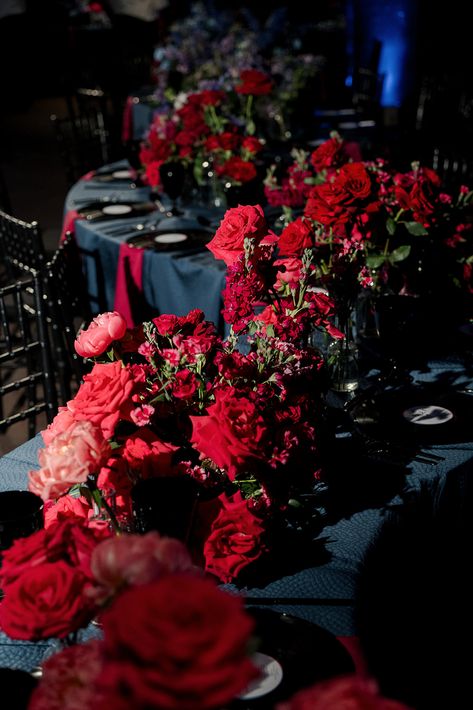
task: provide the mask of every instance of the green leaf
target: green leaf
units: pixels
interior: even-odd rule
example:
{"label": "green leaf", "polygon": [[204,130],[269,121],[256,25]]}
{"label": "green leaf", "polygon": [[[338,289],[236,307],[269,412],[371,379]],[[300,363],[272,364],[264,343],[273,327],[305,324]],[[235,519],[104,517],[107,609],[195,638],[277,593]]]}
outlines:
{"label": "green leaf", "polygon": [[403,245],[398,247],[392,251],[389,257],[389,261],[392,263],[399,262],[405,260],[409,256],[411,249],[411,245]]}
{"label": "green leaf", "polygon": [[405,222],[406,228],[411,235],[418,236],[423,236],[428,234],[428,232],[423,225],[415,221]]}
{"label": "green leaf", "polygon": [[386,260],[386,256],[384,255],[369,255],[366,259],[366,264],[368,268],[375,269],[380,267]]}
{"label": "green leaf", "polygon": [[397,224],[393,218],[389,217],[387,220],[386,224],[386,228],[390,236],[394,235],[394,234],[396,230]]}

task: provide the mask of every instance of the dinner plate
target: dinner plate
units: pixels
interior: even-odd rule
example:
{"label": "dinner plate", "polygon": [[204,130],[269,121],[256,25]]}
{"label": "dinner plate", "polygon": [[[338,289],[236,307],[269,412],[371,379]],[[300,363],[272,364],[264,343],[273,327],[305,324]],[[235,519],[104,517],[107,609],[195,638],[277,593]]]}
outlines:
{"label": "dinner plate", "polygon": [[156,206],[153,202],[123,201],[118,202],[101,200],[103,201],[95,201],[76,208],[79,215],[89,220],[121,218],[148,213],[152,211],[156,210]]}
{"label": "dinner plate", "polygon": [[103,214],[110,215],[122,215],[129,214],[133,209],[131,205],[127,204],[112,204],[108,205],[105,205],[102,209]]}
{"label": "dinner plate", "polygon": [[108,183],[116,181],[134,181],[136,176],[134,172],[129,169],[123,169],[105,173],[96,173],[92,178],[92,182],[99,182]]}
{"label": "dinner plate", "polygon": [[421,386],[411,385],[397,390],[381,392],[373,396],[362,398],[350,408],[350,414],[358,430],[373,439],[384,441],[398,441],[422,444],[450,443],[471,440],[471,422],[473,415],[473,399],[471,395],[450,389],[442,392],[437,385],[426,384]]}
{"label": "dinner plate", "polygon": [[183,233],[158,233],[154,238],[155,243],[159,245],[160,244],[175,244],[183,242],[189,239],[188,235]]}
{"label": "dinner plate", "polygon": [[334,635],[316,624],[284,613],[280,613],[268,608],[248,607],[247,611],[255,620],[254,636],[256,644],[254,662],[262,672],[260,678],[250,684],[229,707],[241,710],[274,708],[275,704],[288,699],[299,690],[335,676],[354,673],[354,663],[348,651]]}
{"label": "dinner plate", "polygon": [[184,249],[197,249],[204,246],[211,238],[212,234],[207,231],[201,230],[189,230],[177,232],[169,232],[151,228],[149,231],[141,231],[137,234],[127,239],[127,243],[132,246],[139,248],[150,249],[158,251],[170,251]]}

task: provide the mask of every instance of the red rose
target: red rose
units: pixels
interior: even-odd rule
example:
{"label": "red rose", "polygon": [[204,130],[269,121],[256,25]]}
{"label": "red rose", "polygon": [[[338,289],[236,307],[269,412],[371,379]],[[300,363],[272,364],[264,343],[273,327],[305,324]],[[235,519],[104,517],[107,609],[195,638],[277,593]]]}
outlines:
{"label": "red rose", "polygon": [[197,96],[199,102],[204,105],[216,105],[220,103],[225,97],[225,92],[220,90],[204,90],[193,96]]}
{"label": "red rose", "polygon": [[252,620],[244,611],[241,599],[220,590],[211,581],[187,575],[172,575],[157,582],[125,591],[102,617],[104,636],[104,667],[99,679],[99,687],[105,695],[105,702],[97,706],[97,710],[115,707],[114,698],[119,695],[128,699],[130,707],[158,707],[162,710],[208,710],[222,707],[244,689],[257,672],[247,657],[247,646],[253,626]]}
{"label": "red rose", "polygon": [[35,640],[52,637],[64,637],[83,626],[92,618],[94,609],[83,593],[87,579],[82,573],[61,560],[36,566],[24,571],[21,577],[7,587],[4,598],[0,604],[0,627],[10,638],[29,640]]}
{"label": "red rose", "polygon": [[250,69],[248,70],[243,70],[240,75],[241,84],[236,87],[235,92],[246,95],[250,94],[255,95],[264,95],[270,93],[273,85],[270,77],[266,74],[257,70]]}
{"label": "red rose", "polygon": [[246,150],[249,153],[255,154],[259,152],[263,149],[263,143],[257,138],[253,136],[246,136],[242,142],[242,149]]}
{"label": "red rose", "polygon": [[262,448],[261,443],[267,432],[264,421],[255,404],[247,396],[240,393],[232,387],[227,387],[216,391],[215,403],[208,407],[206,416],[190,416],[193,428],[191,441],[197,450],[205,457],[209,457],[217,466],[226,470],[232,480],[237,473],[249,465],[252,460],[264,458],[265,454]]}
{"label": "red rose", "polygon": [[344,201],[348,205],[356,200],[364,200],[368,198],[371,192],[371,179],[365,167],[362,163],[348,163],[341,168],[336,182],[340,191],[347,193]]}
{"label": "red rose", "polygon": [[300,256],[304,249],[314,246],[313,232],[307,221],[300,218],[298,218],[287,226],[283,231],[280,236],[278,244],[279,252],[281,256]]}
{"label": "red rose", "polygon": [[226,161],[216,169],[219,175],[227,176],[237,182],[242,183],[248,182],[257,176],[256,168],[252,162],[246,161],[237,156],[233,156]]}
{"label": "red rose", "polygon": [[0,567],[0,589],[4,589],[18,579],[24,571],[47,561],[46,531],[42,529],[27,537],[18,539],[13,542],[12,546],[2,553],[2,563]]}
{"label": "red rose", "polygon": [[197,391],[199,384],[199,382],[194,373],[186,368],[176,373],[175,380],[172,387],[172,395],[179,399],[191,399]]}
{"label": "red rose", "polygon": [[45,504],[44,511],[44,525],[46,529],[65,519],[72,519],[78,524],[85,524],[92,509],[85,499],[81,497],[77,498],[70,495],[63,495],[54,504],[51,500]]}
{"label": "red rose", "polygon": [[228,265],[234,263],[244,250],[244,242],[245,238],[254,238],[260,241],[265,235],[267,231],[266,223],[262,207],[260,205],[252,206],[248,205],[244,206],[240,206],[227,210],[222,221],[213,238],[207,245],[207,246],[217,259],[221,259]]}
{"label": "red rose", "polygon": [[169,140],[159,137],[155,131],[150,131],[148,138],[152,152],[153,156],[153,160],[161,162],[167,161],[171,154],[171,149]]}
{"label": "red rose", "polygon": [[346,224],[350,218],[350,213],[344,203],[348,196],[346,191],[340,189],[339,185],[332,183],[325,183],[315,187],[311,192],[305,207],[304,214],[311,219],[327,227],[331,227],[336,235],[344,234]]}
{"label": "red rose", "polygon": [[162,475],[168,475],[172,473],[172,458],[174,453],[178,447],[163,441],[150,429],[146,427],[141,427],[138,431],[128,437],[122,450],[121,455],[128,464],[131,469],[139,473],[141,478],[145,478]]}
{"label": "red rose", "polygon": [[218,142],[218,147],[223,150],[230,151],[236,150],[239,145],[240,141],[240,135],[227,131],[217,136]]}
{"label": "red rose", "polygon": [[246,501],[243,500],[223,508],[212,525],[210,534],[204,545],[205,569],[216,576],[224,583],[231,582],[243,568],[260,557],[265,548],[262,538],[265,532],[260,520],[250,512]]}
{"label": "red rose", "polygon": [[150,185],[153,189],[159,186],[161,181],[159,169],[164,161],[158,161],[154,160],[146,165],[145,176],[148,185]]}
{"label": "red rose", "polygon": [[171,314],[164,314],[152,320],[157,329],[159,334],[165,336],[170,336],[174,334],[177,330],[179,326],[179,319],[177,315]]}
{"label": "red rose", "polygon": [[29,701],[28,710],[85,710],[93,707],[97,699],[97,690],[94,685],[101,666],[101,645],[99,641],[94,640],[86,643],[75,644],[55,654],[42,663],[42,676]]}
{"label": "red rose", "polygon": [[336,168],[346,161],[346,155],[344,149],[344,142],[338,137],[333,137],[323,143],[314,150],[310,157],[311,162],[317,172],[331,168]]}
{"label": "red rose", "polygon": [[312,687],[301,690],[290,700],[277,705],[275,710],[408,710],[407,706],[394,700],[384,698],[378,694],[376,681],[355,676],[342,676],[318,683]]}
{"label": "red rose", "polygon": [[67,406],[76,421],[87,420],[101,427],[105,439],[110,438],[114,433],[115,428],[120,418],[129,419],[129,414],[133,404],[131,396],[136,387],[132,368],[124,367],[120,361],[115,361],[107,364],[95,364],[91,372],[84,376],[84,381],[73,400],[69,401]]}

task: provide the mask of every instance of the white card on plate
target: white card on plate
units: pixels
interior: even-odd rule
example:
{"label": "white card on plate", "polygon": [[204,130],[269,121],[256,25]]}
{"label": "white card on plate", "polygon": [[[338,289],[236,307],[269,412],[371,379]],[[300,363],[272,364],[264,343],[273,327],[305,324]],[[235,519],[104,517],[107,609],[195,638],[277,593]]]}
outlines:
{"label": "white card on plate", "polygon": [[132,207],[130,205],[118,204],[111,204],[103,207],[101,211],[105,214],[114,215],[122,215],[130,213],[132,211]]}

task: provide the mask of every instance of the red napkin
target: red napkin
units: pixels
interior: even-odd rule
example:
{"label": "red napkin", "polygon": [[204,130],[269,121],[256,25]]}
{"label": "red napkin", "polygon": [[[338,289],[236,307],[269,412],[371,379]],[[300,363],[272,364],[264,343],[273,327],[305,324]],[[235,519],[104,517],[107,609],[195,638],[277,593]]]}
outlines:
{"label": "red napkin", "polygon": [[355,142],[345,142],[344,149],[347,155],[355,162],[359,162],[363,160],[361,149],[359,143]]}
{"label": "red napkin", "polygon": [[133,315],[133,303],[138,304],[143,298],[142,270],[144,250],[132,247],[123,242],[120,246],[117,270],[115,293],[114,308],[119,313],[126,319],[128,327],[131,328],[136,325]]}
{"label": "red napkin", "polygon": [[356,636],[338,636],[337,638],[344,646],[351,656],[355,666],[355,673],[360,676],[364,677],[368,677],[369,675],[364,657],[361,648],[358,637]]}
{"label": "red napkin", "polygon": [[127,142],[133,139],[133,114],[132,110],[133,104],[133,97],[128,97],[124,108],[122,124],[122,141]]}
{"label": "red napkin", "polygon": [[75,228],[75,223],[76,219],[80,219],[82,218],[80,214],[74,209],[70,209],[66,214],[64,218],[63,223],[62,229],[60,237],[60,243],[64,240],[67,232],[74,232]]}

